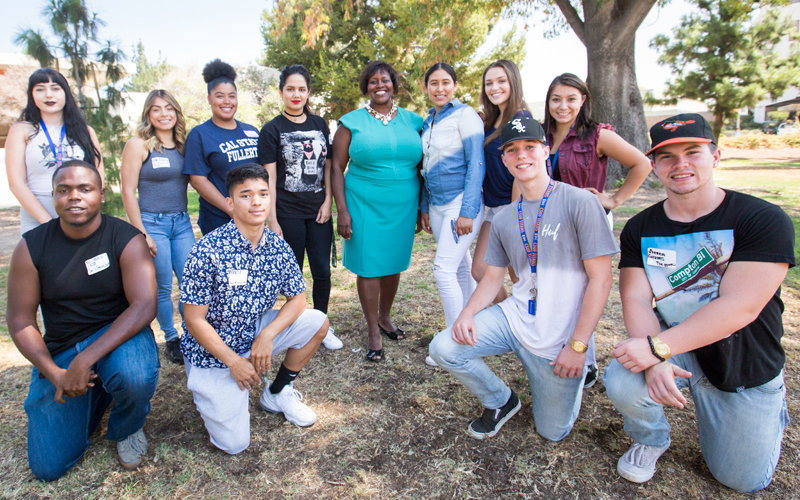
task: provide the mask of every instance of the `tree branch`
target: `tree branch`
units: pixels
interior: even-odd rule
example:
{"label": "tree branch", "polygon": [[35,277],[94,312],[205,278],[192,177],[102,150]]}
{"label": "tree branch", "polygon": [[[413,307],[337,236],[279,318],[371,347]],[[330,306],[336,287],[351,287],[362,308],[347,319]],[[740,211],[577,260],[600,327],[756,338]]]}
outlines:
{"label": "tree branch", "polygon": [[652,7],[656,2],[656,0],[632,0],[624,3],[626,4],[619,9],[624,13],[614,22],[614,26],[611,29],[617,33],[616,40],[622,40],[632,38],[639,27],[648,14]]}
{"label": "tree branch", "polygon": [[[562,13],[573,31],[583,44],[586,45],[585,36],[585,24],[578,13],[571,4],[569,0],[553,0],[556,5]],[[587,0],[591,2],[595,0]]]}

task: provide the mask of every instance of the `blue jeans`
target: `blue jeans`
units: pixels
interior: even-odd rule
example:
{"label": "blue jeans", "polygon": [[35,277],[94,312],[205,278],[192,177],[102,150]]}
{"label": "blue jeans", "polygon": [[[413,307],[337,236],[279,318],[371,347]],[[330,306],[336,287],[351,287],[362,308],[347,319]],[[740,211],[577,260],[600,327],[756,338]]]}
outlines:
{"label": "blue jeans", "polygon": [[[704,458],[713,476],[724,485],[742,492],[753,492],[764,488],[770,483],[779,458],[783,432],[789,420],[786,404],[783,372],[765,384],[738,392],[727,392],[717,389],[708,381],[694,354],[690,352],[673,356],[669,361],[693,373],[689,379],[676,377],[678,388],[689,388],[695,404],[700,446]],[[670,445],[670,427],[664,415],[663,407],[650,398],[643,373],[633,374],[613,359],[605,371],[603,380],[610,400],[625,419],[624,429],[636,442],[651,446],[664,447]]]}
{"label": "blue jeans", "polygon": [[[28,457],[31,470],[39,480],[52,481],[62,476],[83,456],[89,445],[89,437],[98,425],[107,408],[113,401],[114,405],[109,415],[107,437],[115,441],[121,441],[141,428],[150,409],[150,400],[154,393],[158,378],[159,363],[156,345],[151,328],[147,327],[104,357],[92,368],[98,375],[94,385],[84,395],[73,398],[64,397],[65,403],[55,402],[55,386],[34,367],[28,395],[24,404],[28,419]],[[79,352],[83,351],[106,331],[106,326],[86,339],[52,357],[59,367],[66,369]]]}
{"label": "blue jeans", "polygon": [[[144,227],[157,246],[157,254],[154,260],[158,294],[157,320],[166,340],[178,339],[178,333],[175,327],[173,317],[172,284],[173,271],[180,287],[184,267],[187,256],[195,242],[195,238],[188,213],[184,212],[170,213],[154,213],[142,212],[141,217]],[[183,318],[183,304],[179,302],[179,312]]]}
{"label": "blue jeans", "polygon": [[473,346],[459,344],[452,340],[450,327],[435,336],[429,347],[430,356],[443,368],[451,373],[475,395],[484,407],[491,409],[499,408],[507,402],[511,394],[511,389],[491,371],[481,358],[485,356],[496,355],[512,352],[517,356],[526,371],[532,396],[532,410],[537,432],[543,437],[551,441],[559,441],[569,434],[579,413],[583,388],[583,376],[572,378],[561,378],[555,375],[549,360],[530,353],[515,337],[502,310],[497,304],[477,313],[474,318],[477,329],[477,343]]}

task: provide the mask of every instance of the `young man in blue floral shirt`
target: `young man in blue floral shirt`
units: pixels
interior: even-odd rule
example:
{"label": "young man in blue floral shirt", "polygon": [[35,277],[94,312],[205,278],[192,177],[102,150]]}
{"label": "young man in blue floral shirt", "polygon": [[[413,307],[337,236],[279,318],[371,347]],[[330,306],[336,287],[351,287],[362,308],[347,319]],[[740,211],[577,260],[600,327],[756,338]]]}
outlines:
{"label": "young man in blue floral shirt", "polygon": [[[315,412],[301,401],[302,397],[293,387],[293,380],[314,354],[327,333],[329,324],[325,313],[306,308],[305,283],[292,250],[285,241],[264,227],[269,211],[268,178],[263,166],[251,163],[238,166],[228,173],[226,183],[228,194],[226,201],[233,212],[233,220],[206,235],[194,246],[187,259],[181,290],[187,334],[182,337],[181,348],[186,361],[187,383],[214,445],[232,455],[247,449],[250,441],[249,390],[261,384],[261,378],[270,368],[272,355],[287,351],[286,356],[271,384],[267,383],[260,398],[260,405],[267,411],[281,413],[293,424],[304,427],[312,425],[316,419]],[[281,309],[272,309],[279,293],[287,298]]]}

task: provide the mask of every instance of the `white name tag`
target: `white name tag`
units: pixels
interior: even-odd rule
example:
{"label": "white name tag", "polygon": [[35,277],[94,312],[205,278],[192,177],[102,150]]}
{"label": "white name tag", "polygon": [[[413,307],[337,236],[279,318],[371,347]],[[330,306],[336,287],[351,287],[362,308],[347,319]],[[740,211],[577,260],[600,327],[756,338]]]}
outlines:
{"label": "white name tag", "polygon": [[110,262],[107,253],[103,253],[85,261],[85,266],[86,266],[88,275],[92,275],[97,273],[110,267]]}
{"label": "white name tag", "polygon": [[163,157],[153,157],[152,160],[152,166],[154,169],[163,168],[170,168],[170,163],[169,158]]}
{"label": "white name tag", "polygon": [[229,286],[241,286],[246,284],[248,276],[248,270],[245,269],[241,270],[229,270],[227,274]]}
{"label": "white name tag", "polygon": [[259,132],[251,130],[244,130],[245,135],[249,136],[247,137],[258,138],[259,136]]}
{"label": "white name tag", "polygon": [[656,267],[671,268],[676,266],[677,255],[676,251],[663,249],[652,248],[648,248],[647,265]]}

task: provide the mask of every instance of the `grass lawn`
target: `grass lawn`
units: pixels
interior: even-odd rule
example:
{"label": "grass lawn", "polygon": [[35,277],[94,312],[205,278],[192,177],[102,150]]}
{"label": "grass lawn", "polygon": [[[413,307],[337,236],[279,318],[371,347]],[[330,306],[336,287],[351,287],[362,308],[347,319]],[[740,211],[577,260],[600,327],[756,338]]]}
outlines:
{"label": "grass lawn", "polygon": [[[377,365],[364,362],[366,335],[353,275],[339,264],[332,272],[331,321],[346,347],[338,352],[321,349],[298,378],[297,387],[320,417],[313,427],[301,430],[258,408],[258,393],[251,395],[251,446],[238,456],[227,456],[209,444],[207,434],[185,385],[185,369],[163,360],[158,387],[145,428],[150,443],[147,461],[135,472],[124,472],[116,462],[115,445],[104,438],[105,423],[82,460],[64,477],[49,485],[35,480],[27,467],[24,402],[31,370],[6,335],[0,335],[0,465],[0,498],[181,498],[186,497],[351,498],[752,498],[734,493],[713,480],[701,457],[692,403],[686,410],[666,409],[672,428],[672,446],[661,459],[654,480],[638,486],[616,476],[616,460],[630,445],[621,417],[613,408],[601,383],[585,391],[580,415],[571,434],[560,443],[549,443],[535,433],[525,372],[513,356],[498,356],[488,363],[520,396],[524,408],[492,439],[477,442],[466,434],[466,424],[482,412],[479,403],[454,379],[441,370],[423,364],[430,338],[445,325],[431,266],[435,248],[432,237],[423,233],[416,239],[411,268],[403,273],[393,313],[396,323],[410,334],[403,342],[384,341],[387,361]],[[781,205],[800,227],[800,163],[766,164],[727,160],[715,173],[719,185],[748,192]],[[797,390],[800,376],[800,275],[793,269],[784,285],[787,405],[796,420],[800,404]],[[795,425],[787,427],[780,462],[772,485],[754,498],[797,498],[800,481],[800,436]],[[614,344],[626,337],[616,285],[597,329],[598,363],[605,368]],[[661,190],[641,190],[626,206],[614,211],[617,234],[628,218],[664,196]],[[0,294],[4,294],[9,254],[0,255]],[[196,214],[197,193],[190,192],[190,211]],[[0,315],[5,320],[5,299],[0,295]],[[159,345],[164,340],[154,324]]]}

